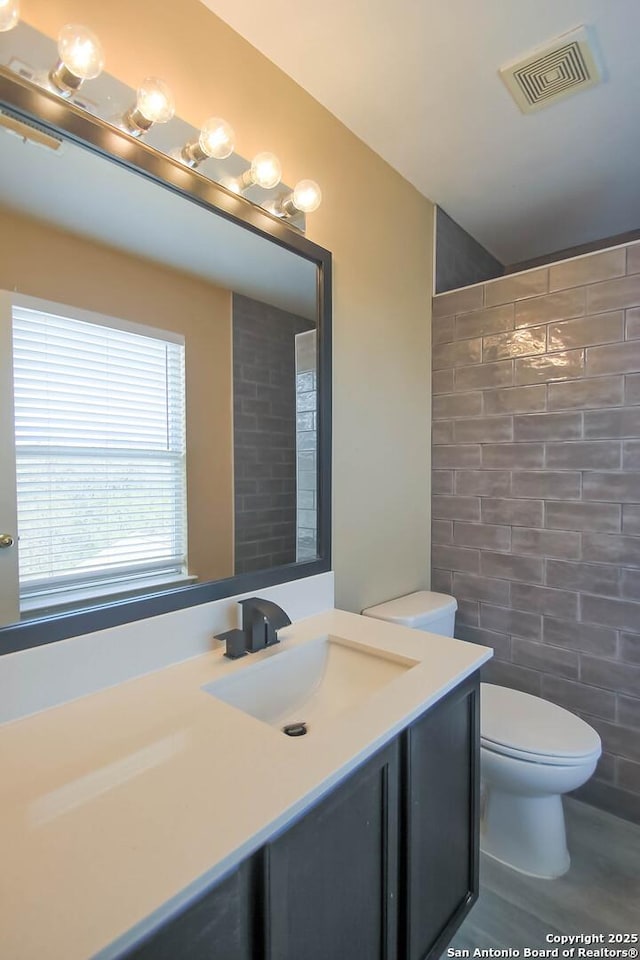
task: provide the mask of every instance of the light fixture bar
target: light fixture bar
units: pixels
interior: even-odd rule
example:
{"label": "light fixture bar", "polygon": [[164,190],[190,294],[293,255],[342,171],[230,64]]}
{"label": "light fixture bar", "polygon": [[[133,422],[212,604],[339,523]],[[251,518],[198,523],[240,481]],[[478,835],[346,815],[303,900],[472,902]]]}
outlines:
{"label": "light fixture bar", "polygon": [[[168,123],[175,115],[175,99],[163,80],[147,76],[133,97],[131,88],[108,75],[92,102],[78,94],[86,80],[97,78],[104,68],[104,53],[98,37],[86,26],[71,23],[64,26],[58,36],[57,57],[52,54],[56,43],[19,20],[20,0],[0,0],[0,32],[18,27],[15,36],[17,53],[8,65],[13,72],[59,97],[63,98],[135,138],[142,139],[157,124]],[[226,163],[206,164],[206,160],[223,161],[235,151],[235,134],[230,125],[219,117],[210,117],[198,132],[180,118],[174,128],[183,130],[182,145],[173,150],[161,145],[167,141],[160,134],[153,139],[154,147],[193,170],[205,162],[204,176],[241,196],[246,194],[248,201],[278,217],[304,229],[304,214],[316,209],[320,202],[320,188],[311,181],[300,181],[294,189],[281,183],[282,169],[278,157],[266,150],[256,154],[249,163],[239,155]],[[33,67],[22,60],[31,33],[38,36],[38,50],[49,49],[43,70],[42,59]],[[109,104],[124,104],[125,108],[119,115],[109,114]],[[48,69],[46,61],[55,65]]]}

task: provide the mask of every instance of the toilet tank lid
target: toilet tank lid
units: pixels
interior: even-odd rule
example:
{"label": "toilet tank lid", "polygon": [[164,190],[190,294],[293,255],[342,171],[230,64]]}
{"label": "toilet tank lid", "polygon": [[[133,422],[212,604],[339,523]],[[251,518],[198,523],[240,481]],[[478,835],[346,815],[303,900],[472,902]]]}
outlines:
{"label": "toilet tank lid", "polygon": [[414,628],[420,628],[438,619],[444,615],[454,613],[457,608],[457,603],[454,597],[445,594],[427,591],[417,591],[365,609],[363,615]]}
{"label": "toilet tank lid", "polygon": [[599,735],[590,725],[569,711],[551,702],[520,691],[488,683],[481,683],[481,735],[483,743],[499,751],[500,746],[525,752],[531,755],[572,758],[585,758],[600,754],[601,746]]}

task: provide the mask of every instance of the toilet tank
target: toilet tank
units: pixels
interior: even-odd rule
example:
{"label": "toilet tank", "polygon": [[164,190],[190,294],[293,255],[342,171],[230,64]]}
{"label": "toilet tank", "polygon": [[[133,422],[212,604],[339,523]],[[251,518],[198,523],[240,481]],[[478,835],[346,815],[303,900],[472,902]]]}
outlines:
{"label": "toilet tank", "polygon": [[453,637],[457,603],[454,597],[445,594],[426,591],[417,591],[362,610],[363,615],[432,633]]}

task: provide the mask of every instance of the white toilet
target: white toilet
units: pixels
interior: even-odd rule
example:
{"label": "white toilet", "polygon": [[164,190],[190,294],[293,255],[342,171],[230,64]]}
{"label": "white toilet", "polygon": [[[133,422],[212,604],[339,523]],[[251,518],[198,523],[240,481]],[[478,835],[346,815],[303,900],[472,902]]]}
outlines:
{"label": "white toilet", "polygon": [[[538,697],[493,684],[481,683],[481,762],[482,796],[481,847],[484,853],[525,874],[543,878],[557,878],[568,870],[570,862],[566,841],[562,794],[577,789],[593,774],[601,751],[600,737],[592,727],[565,709]],[[365,615],[440,635],[453,636],[457,600],[447,595],[423,590],[363,610]]]}

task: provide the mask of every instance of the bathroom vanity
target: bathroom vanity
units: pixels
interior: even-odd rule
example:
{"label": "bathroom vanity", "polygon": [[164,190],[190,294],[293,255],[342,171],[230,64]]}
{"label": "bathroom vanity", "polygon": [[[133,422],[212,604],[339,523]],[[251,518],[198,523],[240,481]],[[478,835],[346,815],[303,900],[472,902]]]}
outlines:
{"label": "bathroom vanity", "polygon": [[288,827],[173,921],[165,925],[142,946],[124,955],[137,960],[178,957],[190,960],[254,960],[263,956],[289,960],[324,960],[329,957],[421,960],[438,956],[478,896],[478,680],[474,675],[426,712]]}
{"label": "bathroom vanity", "polygon": [[[0,834],[5,869],[0,884],[0,954],[14,958],[113,958],[206,960],[422,958],[439,954],[477,895],[478,845],[478,668],[492,653],[480,646],[434,635],[425,646],[424,634],[337,610],[299,621],[279,632],[281,643],[235,663],[223,658],[222,649],[0,728],[5,802]],[[307,736],[287,738],[279,727],[295,716],[310,723]],[[261,704],[252,694],[243,704],[242,693],[255,684],[267,691]]]}

